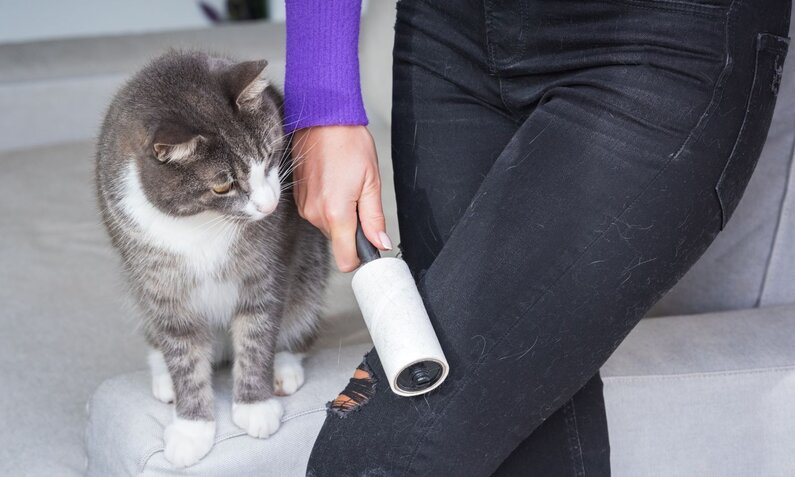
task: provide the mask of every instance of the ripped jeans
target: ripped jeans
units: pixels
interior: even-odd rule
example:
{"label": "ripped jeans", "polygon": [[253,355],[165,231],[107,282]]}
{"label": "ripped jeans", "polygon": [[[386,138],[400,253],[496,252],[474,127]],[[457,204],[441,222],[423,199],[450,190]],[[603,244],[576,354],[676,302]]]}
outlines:
{"label": "ripped jeans", "polygon": [[330,411],[315,443],[306,474],[313,477],[405,476],[409,477],[603,476],[610,475],[607,427],[598,370],[643,315],[693,265],[729,220],[756,164],[768,130],[787,47],[790,0],[470,0],[450,1],[400,0],[394,49],[393,158],[402,252],[411,269],[452,370],[445,384],[426,396],[409,398],[394,396],[384,379],[377,353],[368,353],[357,384],[373,386],[341,412]]}

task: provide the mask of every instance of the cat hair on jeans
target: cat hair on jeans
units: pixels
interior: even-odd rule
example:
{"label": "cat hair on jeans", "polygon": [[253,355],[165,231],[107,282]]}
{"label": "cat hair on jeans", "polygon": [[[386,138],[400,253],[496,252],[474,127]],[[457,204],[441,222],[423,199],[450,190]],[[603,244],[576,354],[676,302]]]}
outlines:
{"label": "cat hair on jeans", "polygon": [[275,395],[292,394],[303,382],[302,356],[317,335],[330,262],[327,238],[298,214],[289,184],[292,164],[283,127],[282,98],[263,76],[266,61],[237,61],[200,52],[170,51],[142,68],[115,96],[102,126],[96,160],[96,184],[102,217],[115,248],[119,251],[130,286],[142,314],[144,335],[150,347],[153,394],[162,401],[175,403],[175,420],[165,431],[165,457],[177,466],[189,466],[203,457],[213,445],[215,429],[211,380],[212,364],[222,357],[220,342],[231,342],[233,353],[234,399],[232,420],[254,437],[267,437],[278,429],[283,410]]}

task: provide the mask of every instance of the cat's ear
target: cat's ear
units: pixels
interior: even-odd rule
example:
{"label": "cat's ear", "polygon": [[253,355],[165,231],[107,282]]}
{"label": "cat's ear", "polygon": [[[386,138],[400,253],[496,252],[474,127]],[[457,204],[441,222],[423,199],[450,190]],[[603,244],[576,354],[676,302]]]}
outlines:
{"label": "cat's ear", "polygon": [[263,77],[263,73],[268,63],[264,60],[258,60],[256,61],[247,61],[235,64],[230,66],[223,71],[221,81],[228,95],[240,109],[256,109],[259,105],[264,91],[270,83]]}
{"label": "cat's ear", "polygon": [[155,157],[162,162],[175,162],[184,161],[192,156],[202,136],[184,127],[173,124],[160,125],[154,130],[152,142],[152,150]]}

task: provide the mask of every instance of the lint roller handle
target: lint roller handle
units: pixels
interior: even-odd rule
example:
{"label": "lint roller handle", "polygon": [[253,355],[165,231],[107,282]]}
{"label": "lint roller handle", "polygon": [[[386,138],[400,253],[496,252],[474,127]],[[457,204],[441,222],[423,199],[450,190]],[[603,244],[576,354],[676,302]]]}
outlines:
{"label": "lint roller handle", "polygon": [[361,223],[357,217],[356,237],[355,235],[357,255],[363,264],[373,261],[381,257],[379,250],[366,238],[362,228]]}

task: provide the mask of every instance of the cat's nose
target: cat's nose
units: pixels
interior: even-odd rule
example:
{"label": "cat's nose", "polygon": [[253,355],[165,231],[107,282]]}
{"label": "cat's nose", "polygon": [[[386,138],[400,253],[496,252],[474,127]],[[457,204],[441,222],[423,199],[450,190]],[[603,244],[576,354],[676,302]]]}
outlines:
{"label": "cat's nose", "polygon": [[263,214],[268,215],[270,214],[276,209],[278,202],[272,202],[274,203],[270,203],[258,204],[256,207],[259,212]]}

